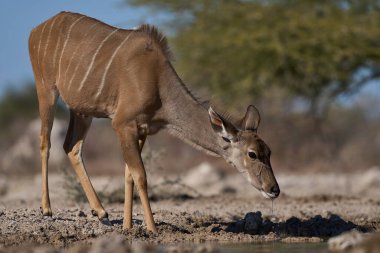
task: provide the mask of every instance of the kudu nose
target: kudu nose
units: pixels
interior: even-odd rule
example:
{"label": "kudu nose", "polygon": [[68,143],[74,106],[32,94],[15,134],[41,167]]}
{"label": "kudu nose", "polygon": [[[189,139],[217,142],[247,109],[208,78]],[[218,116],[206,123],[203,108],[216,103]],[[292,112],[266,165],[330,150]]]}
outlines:
{"label": "kudu nose", "polygon": [[271,190],[271,193],[275,195],[277,197],[278,197],[280,193],[280,189],[278,185],[276,184],[275,186],[271,187],[270,192]]}

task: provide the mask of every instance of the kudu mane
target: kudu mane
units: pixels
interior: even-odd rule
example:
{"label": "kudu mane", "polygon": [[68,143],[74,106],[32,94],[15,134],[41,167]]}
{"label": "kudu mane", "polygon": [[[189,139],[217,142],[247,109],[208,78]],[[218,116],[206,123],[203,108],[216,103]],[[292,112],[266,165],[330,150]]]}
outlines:
{"label": "kudu mane", "polygon": [[[158,30],[155,26],[147,24],[143,24],[138,27],[136,31],[144,33],[150,37],[150,39],[156,43],[162,51],[165,56],[168,60],[171,60],[173,56],[169,46],[168,43],[166,36]],[[147,49],[149,49],[151,45],[147,45]]]}

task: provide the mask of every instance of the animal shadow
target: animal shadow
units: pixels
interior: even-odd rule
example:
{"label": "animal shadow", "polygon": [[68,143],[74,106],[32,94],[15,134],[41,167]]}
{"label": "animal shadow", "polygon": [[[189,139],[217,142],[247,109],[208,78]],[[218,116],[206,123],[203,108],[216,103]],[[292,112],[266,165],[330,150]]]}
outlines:
{"label": "animal shadow", "polygon": [[267,219],[263,220],[259,211],[254,213],[247,213],[244,219],[240,219],[228,225],[225,230],[226,232],[241,233],[264,235],[273,232],[281,236],[304,237],[319,237],[326,238],[338,235],[346,231],[354,229],[364,232],[368,232],[366,228],[357,225],[350,221],[346,221],[336,214],[332,214],[327,217],[322,217],[320,214],[306,220],[302,220],[296,217],[292,217],[283,222],[273,222]]}

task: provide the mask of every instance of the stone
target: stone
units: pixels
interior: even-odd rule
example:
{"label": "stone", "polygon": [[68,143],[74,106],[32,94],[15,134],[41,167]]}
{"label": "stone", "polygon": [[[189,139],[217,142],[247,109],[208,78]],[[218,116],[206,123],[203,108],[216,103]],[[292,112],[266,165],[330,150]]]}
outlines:
{"label": "stone", "polygon": [[260,229],[262,225],[263,219],[262,221],[262,216],[261,212],[257,211],[259,212],[251,212],[246,214],[244,220],[245,220],[245,224],[244,228],[247,233],[254,234],[258,234]]}
{"label": "stone", "polygon": [[87,216],[84,212],[80,210],[80,211],[77,212],[77,217],[87,217]]}
{"label": "stone", "polygon": [[333,237],[328,240],[328,244],[329,250],[335,251],[338,250],[346,250],[355,246],[362,242],[364,238],[363,239],[363,234],[361,233],[356,230],[352,230],[348,232],[347,232],[335,237]]}

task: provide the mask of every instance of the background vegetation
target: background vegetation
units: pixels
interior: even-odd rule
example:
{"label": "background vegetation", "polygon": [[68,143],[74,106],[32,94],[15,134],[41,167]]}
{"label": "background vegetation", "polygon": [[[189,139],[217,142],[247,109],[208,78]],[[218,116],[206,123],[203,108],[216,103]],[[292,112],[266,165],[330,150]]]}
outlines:
{"label": "background vegetation", "polygon": [[200,0],[192,1],[160,0],[156,1],[146,0],[132,0],[128,3],[139,6],[148,6],[154,10],[168,12],[172,17],[167,23],[173,31],[172,41],[178,60],[177,66],[187,81],[199,87],[205,87],[225,102],[231,104],[260,97],[271,86],[282,88],[291,96],[300,96],[309,102],[313,111],[317,110],[323,100],[329,103],[339,95],[356,91],[370,80],[380,76],[380,52],[379,1],[279,0],[268,1],[262,0]]}
{"label": "background vegetation", "polygon": [[[377,97],[370,94],[358,96],[357,92],[371,81],[379,82],[380,68],[380,1],[370,0],[355,1],[301,0],[234,0],[197,0],[193,1],[179,0],[126,0],[124,4],[152,9],[152,15],[166,15],[165,23],[159,26],[167,33],[176,59],[174,64],[179,74],[190,87],[217,100],[225,108],[242,113],[246,106],[251,103],[259,107],[263,119],[260,133],[272,148],[274,167],[278,170],[296,170],[300,171],[321,170],[359,170],[380,165],[380,104]],[[1,150],[6,151],[20,136],[27,122],[38,115],[35,91],[32,83],[27,83],[24,90],[11,90],[1,98],[0,105]],[[95,122],[96,133],[93,141],[90,133],[84,156],[96,168],[106,165],[118,173],[123,173],[121,160],[112,163],[120,153],[117,140],[107,124]],[[162,167],[170,171],[180,163],[184,169],[206,158],[186,146],[181,146],[175,141],[164,136],[158,136],[151,141],[152,149],[165,144],[167,160]],[[177,164],[169,158],[176,157]],[[60,109],[60,117],[66,114]],[[110,152],[104,155],[104,148]],[[35,159],[39,157],[37,149]]]}

